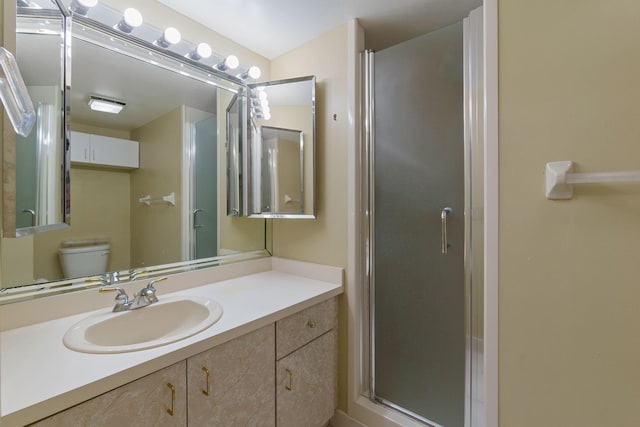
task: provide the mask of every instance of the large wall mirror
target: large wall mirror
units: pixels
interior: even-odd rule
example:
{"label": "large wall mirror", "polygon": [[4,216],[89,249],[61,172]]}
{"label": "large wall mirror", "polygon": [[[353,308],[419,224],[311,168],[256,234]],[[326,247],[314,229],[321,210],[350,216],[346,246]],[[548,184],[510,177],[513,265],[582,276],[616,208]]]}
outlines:
{"label": "large wall mirror", "polygon": [[[111,27],[86,18],[74,16],[71,49],[72,64],[70,129],[71,133],[71,225],[64,229],[38,234],[22,239],[3,239],[2,258],[2,292],[6,298],[36,288],[65,290],[87,286],[87,279],[103,283],[147,277],[215,265],[224,262],[267,255],[266,221],[227,216],[226,184],[226,143],[228,130],[235,128],[227,123],[227,112],[233,102],[239,118],[246,118],[246,86],[238,79],[226,77],[172,54],[164,54],[153,46],[121,35]],[[98,250],[105,260],[105,267],[99,271],[78,270],[71,259],[88,247]],[[123,107],[117,115],[94,110],[89,103],[93,98]],[[37,56],[45,44],[44,35],[37,51],[23,54]],[[135,147],[137,162],[132,161],[131,147]]]}
{"label": "large wall mirror", "polygon": [[249,85],[251,124],[248,173],[249,188],[248,213],[250,217],[269,218],[316,218],[315,186],[315,76],[304,77]]}

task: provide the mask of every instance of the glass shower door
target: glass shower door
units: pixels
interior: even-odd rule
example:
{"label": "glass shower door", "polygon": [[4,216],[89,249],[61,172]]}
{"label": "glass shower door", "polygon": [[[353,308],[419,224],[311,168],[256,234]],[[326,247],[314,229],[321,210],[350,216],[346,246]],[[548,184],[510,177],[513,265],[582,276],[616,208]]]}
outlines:
{"label": "glass shower door", "polygon": [[217,166],[218,162],[217,127],[216,116],[211,116],[194,122],[194,129],[194,200],[193,221],[195,250],[194,259],[214,257],[218,255],[218,220],[217,216],[218,188]]}
{"label": "glass shower door", "polygon": [[429,424],[450,427],[463,427],[465,421],[466,313],[465,298],[464,183],[463,28],[460,22],[375,53],[373,64],[374,131],[373,160],[373,233],[372,280],[372,398]]}

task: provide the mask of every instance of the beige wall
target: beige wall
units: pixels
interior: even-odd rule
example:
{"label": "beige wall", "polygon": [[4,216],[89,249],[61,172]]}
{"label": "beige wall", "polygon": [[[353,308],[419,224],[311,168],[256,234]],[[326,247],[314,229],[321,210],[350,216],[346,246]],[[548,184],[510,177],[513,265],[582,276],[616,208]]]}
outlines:
{"label": "beige wall", "polygon": [[111,246],[107,271],[125,269],[130,267],[130,230],[129,225],[130,173],[127,171],[71,166],[71,196],[72,206],[71,227],[34,235],[34,279],[54,280],[63,278],[57,250],[63,240],[72,239],[109,238]]}
{"label": "beige wall", "polygon": [[[317,79],[316,91],[317,195],[318,218],[314,220],[273,220],[273,251],[276,256],[325,264],[345,268],[347,267],[347,141],[348,135],[347,104],[347,61],[349,56],[347,24],[343,24],[288,53],[272,60],[271,79],[279,79],[315,75]],[[347,326],[345,297],[342,297],[340,310],[339,403],[341,408],[346,410],[347,371],[346,336]],[[335,113],[336,119],[331,118]]]}
{"label": "beige wall", "polygon": [[[140,168],[131,173],[131,265],[139,267],[171,263],[181,259],[181,215],[182,149],[183,121],[184,113],[182,106],[131,132],[133,139],[139,141],[140,159]],[[175,206],[165,203],[153,204],[149,206],[139,203],[139,198],[149,195],[153,198],[158,198],[175,192]]]}
{"label": "beige wall", "polygon": [[577,185],[573,201],[549,201],[544,198],[544,162],[559,160],[574,160],[579,172],[629,170],[640,169],[640,59],[639,2],[635,0],[597,1],[572,0],[558,1],[503,0],[499,2],[499,112],[500,162],[499,403],[500,427],[569,426],[605,426],[628,427],[640,425],[640,336],[638,325],[640,290],[638,271],[640,256],[640,188],[637,184]]}

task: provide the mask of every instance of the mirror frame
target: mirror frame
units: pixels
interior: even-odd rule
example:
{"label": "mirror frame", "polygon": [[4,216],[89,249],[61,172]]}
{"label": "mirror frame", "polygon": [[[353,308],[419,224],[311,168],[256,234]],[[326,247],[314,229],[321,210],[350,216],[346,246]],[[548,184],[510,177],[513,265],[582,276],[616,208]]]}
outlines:
{"label": "mirror frame", "polygon": [[17,212],[16,201],[16,141],[15,134],[6,130],[6,123],[3,137],[3,237],[9,238],[29,236],[36,233],[49,231],[67,227],[71,224],[70,201],[70,147],[69,143],[70,131],[70,115],[71,41],[71,15],[65,6],[58,0],[51,1],[58,7],[60,11],[44,9],[35,12],[29,9],[19,8],[12,1],[15,12],[16,22],[15,34],[18,30],[17,25],[17,19],[40,19],[47,18],[61,22],[63,35],[63,52],[61,60],[61,74],[62,102],[63,106],[62,113],[61,139],[62,143],[59,147],[63,150],[62,157],[63,161],[61,165],[62,173],[60,177],[61,183],[61,218],[63,222],[20,228],[16,228],[16,216]]}
{"label": "mirror frame", "polygon": [[[247,151],[248,155],[247,176],[244,180],[249,195],[248,200],[248,217],[252,218],[275,219],[317,219],[317,158],[316,117],[316,77],[312,75],[296,78],[277,80],[267,82],[247,84],[249,96],[252,90],[256,90],[260,87],[266,87],[308,81],[312,83],[311,90],[312,124],[312,137],[310,143],[312,147],[308,147],[309,144],[304,144],[305,148],[311,150],[312,161],[311,186],[313,192],[311,200],[312,204],[310,213],[265,212],[253,212],[256,207],[253,206],[254,192],[253,184],[255,179],[253,175],[253,163],[262,161],[259,159],[253,159],[254,153],[253,147],[254,143],[253,138],[255,134],[252,129],[248,130],[248,139],[249,147]],[[250,128],[258,129],[267,125],[262,124],[258,127],[252,119],[249,123]],[[305,187],[302,194],[306,193]]]}
{"label": "mirror frame", "polygon": [[[73,26],[82,30],[71,32],[71,17],[66,17],[66,36],[70,42],[73,37],[80,39],[107,49],[113,50],[116,44],[119,52],[137,59],[179,74],[188,67],[189,77],[235,93],[240,98],[245,100],[241,104],[241,114],[246,123],[247,111],[247,85],[240,79],[190,60],[173,52],[159,48],[148,42],[120,32],[97,21],[74,14]],[[13,303],[31,299],[96,288],[107,285],[106,281],[114,277],[120,283],[136,280],[145,280],[150,278],[202,269],[243,261],[271,256],[269,225],[265,220],[265,246],[261,249],[234,254],[146,267],[134,268],[85,277],[65,279],[50,282],[21,285],[9,288],[0,288],[0,305]],[[66,135],[65,144],[67,165],[70,165],[69,136],[69,118],[70,84],[65,90],[65,102]],[[13,150],[14,155],[11,170],[15,178],[15,137],[9,143],[6,137],[3,144],[5,152]],[[153,52],[154,58],[136,51],[138,48]],[[3,171],[7,169],[6,158]],[[67,51],[70,56],[71,49]],[[70,71],[64,75],[69,76]],[[9,237],[5,232],[4,237]]]}

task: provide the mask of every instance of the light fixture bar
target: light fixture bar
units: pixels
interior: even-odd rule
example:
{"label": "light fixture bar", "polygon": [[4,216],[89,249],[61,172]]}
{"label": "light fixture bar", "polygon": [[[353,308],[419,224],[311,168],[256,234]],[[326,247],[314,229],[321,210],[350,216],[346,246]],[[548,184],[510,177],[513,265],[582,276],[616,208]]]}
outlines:
{"label": "light fixture bar", "polygon": [[114,114],[120,113],[122,109],[126,106],[125,102],[110,99],[91,95],[88,104],[92,110]]}

